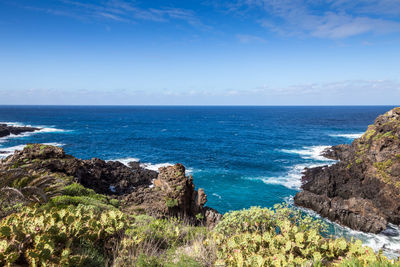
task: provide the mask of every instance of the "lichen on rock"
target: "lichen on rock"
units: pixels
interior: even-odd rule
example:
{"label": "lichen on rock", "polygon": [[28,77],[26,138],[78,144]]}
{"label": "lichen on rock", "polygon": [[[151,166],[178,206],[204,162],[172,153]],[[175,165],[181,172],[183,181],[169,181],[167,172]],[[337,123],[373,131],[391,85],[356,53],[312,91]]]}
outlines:
{"label": "lichen on rock", "polygon": [[304,174],[303,179],[302,191],[295,196],[295,204],[304,207],[312,209],[325,217],[356,230],[377,233],[385,229],[388,223],[400,225],[400,161],[398,156],[400,152],[400,108],[395,108],[380,116],[375,120],[374,124],[370,125],[362,137],[354,140],[351,145],[338,145],[325,151],[324,156],[340,161],[330,166],[307,169]]}

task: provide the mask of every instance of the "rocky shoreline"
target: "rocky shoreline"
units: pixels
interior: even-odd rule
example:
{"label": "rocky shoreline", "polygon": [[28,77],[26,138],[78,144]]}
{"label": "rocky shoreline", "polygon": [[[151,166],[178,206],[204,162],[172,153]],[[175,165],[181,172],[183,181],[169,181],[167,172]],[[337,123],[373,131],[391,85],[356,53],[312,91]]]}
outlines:
{"label": "rocky shoreline", "polygon": [[332,165],[306,169],[302,178],[302,191],[296,194],[294,201],[297,206],[308,208],[333,221],[356,230],[367,232],[376,233],[384,231],[390,223],[400,225],[400,108],[396,108],[376,118],[374,125],[370,125],[363,136],[353,141],[351,145],[340,145],[332,147],[324,152],[324,156],[339,161]]}
{"label": "rocky shoreline", "polygon": [[[174,267],[189,266],[335,266],[340,263],[344,266],[383,264],[390,266],[397,263],[363,245],[361,241],[348,241],[343,238],[326,237],[324,225],[308,216],[304,216],[296,210],[284,205],[277,205],[272,209],[255,207],[245,210],[232,211],[222,215],[213,209],[206,207],[207,197],[202,188],[196,190],[191,176],[187,177],[185,167],[181,164],[160,168],[156,171],[145,169],[137,162],[131,162],[126,165],[117,161],[106,161],[99,159],[82,160],[66,154],[62,148],[43,144],[27,144],[22,151],[17,151],[0,161],[0,266],[169,266]],[[331,157],[340,157],[346,154],[332,148]],[[317,175],[321,169],[309,169],[310,173]]]}
{"label": "rocky shoreline", "polygon": [[[203,189],[195,190],[193,178],[185,176],[185,167],[180,164],[160,168],[158,172],[145,169],[135,162],[129,163],[129,167],[118,161],[106,161],[95,158],[88,160],[82,160],[66,154],[62,148],[48,145],[36,144],[29,144],[21,151],[15,151],[14,154],[0,161],[0,188],[21,187],[22,180],[31,181],[39,179],[50,180],[60,188],[67,186],[72,183],[79,183],[87,188],[93,189],[96,193],[105,195],[121,201],[123,211],[148,214],[160,218],[173,216],[183,218],[194,224],[205,224],[211,227],[223,216],[211,208],[204,207],[207,197]],[[44,199],[49,186],[46,182],[42,188],[40,182],[35,188],[36,199]],[[7,207],[2,206],[0,210],[0,217],[7,215]],[[16,197],[8,206],[12,206],[22,201]],[[2,204],[10,196],[2,192]]]}
{"label": "rocky shoreline", "polygon": [[2,137],[6,137],[10,135],[18,135],[28,132],[40,131],[40,128],[23,126],[13,126],[5,124],[0,124],[0,138]]}

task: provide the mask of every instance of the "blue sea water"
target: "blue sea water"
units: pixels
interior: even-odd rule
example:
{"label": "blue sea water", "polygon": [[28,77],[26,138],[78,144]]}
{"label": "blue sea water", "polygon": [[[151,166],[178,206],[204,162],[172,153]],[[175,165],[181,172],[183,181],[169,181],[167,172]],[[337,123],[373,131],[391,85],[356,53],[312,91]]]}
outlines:
{"label": "blue sea water", "polygon": [[[156,168],[165,164],[182,163],[194,177],[195,186],[204,188],[208,198],[208,205],[222,212],[256,206],[271,207],[275,204],[290,200],[299,189],[302,169],[306,167],[322,165],[334,163],[318,155],[325,147],[350,142],[366,130],[367,126],[378,116],[394,107],[382,106],[263,107],[195,106],[191,107],[163,106],[0,106],[0,122],[45,127],[41,132],[22,136],[0,139],[0,151],[11,152],[16,149],[20,149],[29,142],[61,144],[66,152],[74,156],[85,159],[96,157],[108,160],[120,160],[125,163],[135,159],[139,160],[149,168]],[[373,238],[382,243],[382,237],[366,235],[370,243]]]}

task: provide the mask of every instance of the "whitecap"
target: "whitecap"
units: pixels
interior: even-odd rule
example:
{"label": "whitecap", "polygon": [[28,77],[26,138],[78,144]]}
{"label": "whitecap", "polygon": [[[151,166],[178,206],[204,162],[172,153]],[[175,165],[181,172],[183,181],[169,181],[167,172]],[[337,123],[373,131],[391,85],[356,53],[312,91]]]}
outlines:
{"label": "whitecap", "polygon": [[61,143],[52,142],[48,143],[42,143],[45,145],[55,146],[60,147],[65,146],[65,144]]}
{"label": "whitecap", "polygon": [[[4,158],[8,156],[13,154],[15,151],[19,150],[19,151],[23,150],[26,145],[27,144],[22,144],[24,145],[20,145],[9,147],[5,147],[7,148],[0,147],[0,152],[6,152],[4,153],[0,153],[0,158]],[[65,145],[66,144],[58,143],[42,143],[45,145],[57,146],[60,147]]]}
{"label": "whitecap", "polygon": [[348,134],[330,134],[329,136],[333,137],[337,137],[349,139],[354,139],[359,138],[365,133],[350,133]]}
{"label": "whitecap", "polygon": [[45,127],[41,128],[40,126],[37,127],[42,129],[39,130],[31,133],[46,133],[63,132],[71,132],[70,130],[58,129],[57,128]]}
{"label": "whitecap", "polygon": [[16,146],[4,148],[0,148],[0,152],[3,152],[1,153],[0,154],[0,158],[4,158],[10,156],[8,155],[12,155],[15,151],[19,150],[23,150],[26,145],[18,145]]}
{"label": "whitecap", "polygon": [[[167,163],[156,163],[158,164],[150,163],[140,163],[140,167],[150,170],[158,172],[158,169],[162,167],[164,167],[173,166],[174,164],[166,162]],[[123,158],[106,160],[107,162],[110,161],[118,161],[129,167],[129,163],[132,162],[139,162],[140,160],[141,159],[130,157],[126,158]],[[186,168],[185,174],[191,174],[193,173],[193,169],[191,168]]]}
{"label": "whitecap", "polygon": [[222,198],[219,194],[215,193],[213,193],[211,194],[219,199],[223,199]]}
{"label": "whitecap", "polygon": [[293,154],[297,154],[301,156],[301,158],[306,159],[310,159],[320,161],[331,162],[335,161],[333,160],[328,159],[321,155],[324,150],[331,147],[330,146],[326,146],[320,145],[317,146],[304,146],[303,149],[290,149],[292,150],[286,149],[282,149],[279,151],[286,153]]}
{"label": "whitecap", "polygon": [[[69,130],[59,129],[52,127],[53,126],[37,125],[23,124],[19,122],[0,122],[0,124],[5,124],[9,126],[20,127],[28,127],[39,128],[41,129],[33,132],[26,132],[22,134],[36,133],[40,132],[44,133],[49,132],[69,132]],[[19,134],[18,136],[20,136]]]}
{"label": "whitecap", "polygon": [[0,124],[5,124],[9,126],[19,127],[23,127],[24,125],[18,122],[0,122]]}
{"label": "whitecap", "polygon": [[116,161],[120,162],[129,167],[129,163],[132,162],[139,162],[139,159],[137,158],[130,157],[126,158],[122,158],[116,159],[106,160],[107,162],[112,161]]}
{"label": "whitecap", "polygon": [[[141,162],[140,167],[150,170],[158,172],[158,169],[162,167],[166,167],[173,166],[174,164],[167,162],[165,163],[159,163],[155,164],[151,163],[142,163]],[[192,174],[193,173],[193,169],[191,168],[186,168],[185,170],[185,174],[188,175]]]}
{"label": "whitecap", "polygon": [[139,165],[143,168],[154,171],[158,172],[158,169],[162,167],[174,166],[172,165],[174,164],[168,163],[160,163],[156,164],[148,163],[142,163]]}
{"label": "whitecap", "polygon": [[285,175],[274,177],[254,177],[249,179],[254,180],[260,180],[266,184],[269,184],[282,185],[290,189],[299,190],[302,184],[301,180],[302,176],[302,174],[305,168],[311,168],[320,166],[322,165],[314,164],[298,164],[289,168],[289,172]]}
{"label": "whitecap", "polygon": [[10,126],[21,127],[32,127],[39,128],[41,129],[31,132],[24,132],[20,134],[17,135],[13,134],[3,137],[0,138],[0,143],[4,143],[5,142],[9,139],[20,138],[26,137],[39,133],[53,133],[68,132],[72,132],[69,130],[59,129],[51,127],[43,126],[39,126],[25,125],[21,123],[17,122],[0,122],[0,124],[6,124]]}

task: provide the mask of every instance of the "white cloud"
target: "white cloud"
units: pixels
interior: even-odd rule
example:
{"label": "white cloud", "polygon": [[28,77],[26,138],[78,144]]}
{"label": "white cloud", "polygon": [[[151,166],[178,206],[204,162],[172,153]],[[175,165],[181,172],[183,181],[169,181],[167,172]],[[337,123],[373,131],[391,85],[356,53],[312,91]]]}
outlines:
{"label": "white cloud", "polygon": [[47,89],[9,90],[0,89],[0,104],[63,104],[86,105],[90,104],[119,105],[153,105],[157,104],[164,105],[219,105],[223,104],[234,105],[397,105],[400,98],[400,82],[391,80],[348,80],[328,83],[320,83],[300,84],[284,87],[275,87],[264,85],[257,88],[244,89],[206,90],[176,90],[166,89],[149,91],[121,89],[104,91],[94,90],[69,90]]}
{"label": "white cloud", "polygon": [[234,5],[229,5],[228,9],[239,13],[243,13],[243,8],[249,12],[258,12],[262,10],[259,21],[263,26],[274,32],[286,35],[306,35],[316,37],[338,39],[369,33],[376,34],[385,34],[395,32],[400,32],[400,24],[399,20],[400,10],[400,1],[388,0],[379,1],[375,0],[350,1],[338,0],[322,1],[314,0],[240,0]]}
{"label": "white cloud", "polygon": [[258,36],[246,34],[237,34],[236,37],[241,43],[246,43],[244,44],[251,43],[265,43],[266,41],[265,39]]}
{"label": "white cloud", "polygon": [[103,1],[98,4],[91,4],[84,1],[60,0],[50,6],[42,7],[39,5],[22,6],[25,8],[45,12],[49,14],[77,18],[83,20],[103,19],[121,22],[134,22],[138,20],[144,20],[158,22],[182,21],[190,25],[201,28],[207,28],[197,16],[193,10],[178,8],[167,7],[147,8],[142,8],[130,1],[118,0],[113,0]]}

